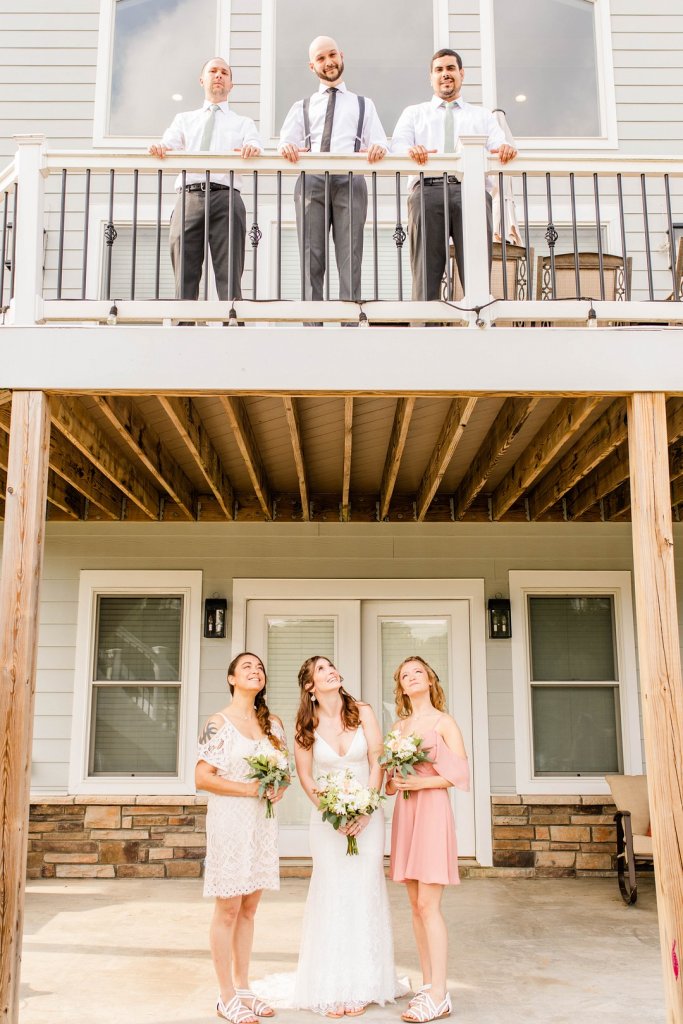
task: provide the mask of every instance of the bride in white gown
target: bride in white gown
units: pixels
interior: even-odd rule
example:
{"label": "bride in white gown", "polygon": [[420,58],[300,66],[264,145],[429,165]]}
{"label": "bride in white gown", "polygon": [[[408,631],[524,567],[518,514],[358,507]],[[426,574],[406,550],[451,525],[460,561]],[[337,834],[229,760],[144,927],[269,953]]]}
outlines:
{"label": "bride in white gown", "polygon": [[[393,938],[383,862],[385,828],[382,810],[356,820],[343,830],[335,831],[331,824],[322,821],[315,789],[317,777],[324,772],[348,769],[365,785],[380,788],[383,773],[377,762],[383,745],[380,730],[370,705],[358,702],[345,691],[338,671],[325,657],[308,658],[299,672],[301,700],[297,717],[295,757],[299,779],[314,807],[311,813],[310,840],[313,868],[303,923],[303,932],[295,986],[294,1005],[334,1017],[361,1015],[368,1003],[393,1002],[398,992],[393,955]],[[358,836],[358,856],[347,856],[347,833]]]}

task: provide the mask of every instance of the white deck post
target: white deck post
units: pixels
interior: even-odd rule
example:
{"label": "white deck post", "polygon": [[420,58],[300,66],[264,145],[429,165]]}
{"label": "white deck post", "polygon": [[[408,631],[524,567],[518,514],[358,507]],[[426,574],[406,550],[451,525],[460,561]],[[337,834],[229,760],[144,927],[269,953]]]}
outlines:
{"label": "white deck post", "polygon": [[18,208],[15,220],[15,256],[16,262],[14,296],[11,307],[14,325],[31,325],[41,319],[43,261],[45,145],[45,136],[36,134],[13,136],[18,146],[16,159],[18,187]]}
{"label": "white deck post", "polygon": [[[462,199],[465,293],[462,305],[469,307],[486,305],[490,298],[486,205],[486,136],[461,136],[463,167]],[[470,316],[470,326],[475,326],[478,316],[474,312]],[[480,319],[488,320],[487,314],[483,312]]]}

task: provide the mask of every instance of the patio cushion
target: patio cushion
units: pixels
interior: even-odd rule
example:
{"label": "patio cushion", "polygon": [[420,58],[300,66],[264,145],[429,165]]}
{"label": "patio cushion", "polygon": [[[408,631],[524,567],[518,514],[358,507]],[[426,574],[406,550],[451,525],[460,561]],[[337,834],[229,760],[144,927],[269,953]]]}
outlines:
{"label": "patio cushion", "polygon": [[653,858],[653,845],[651,837],[638,835],[633,835],[633,841],[634,857]]}
{"label": "patio cushion", "polygon": [[609,786],[618,809],[623,811],[627,810],[631,812],[631,823],[633,835],[645,837],[650,823],[650,816],[647,789],[647,777],[643,775],[606,775],[605,779]]}

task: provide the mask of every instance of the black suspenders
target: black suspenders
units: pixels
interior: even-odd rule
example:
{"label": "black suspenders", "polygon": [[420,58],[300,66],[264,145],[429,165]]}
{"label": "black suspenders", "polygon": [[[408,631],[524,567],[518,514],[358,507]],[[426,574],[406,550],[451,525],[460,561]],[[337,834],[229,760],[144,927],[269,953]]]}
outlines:
{"label": "black suspenders", "polygon": [[[359,115],[356,135],[354,143],[354,153],[360,152],[361,145],[365,112],[365,96],[358,96]],[[310,118],[309,107],[310,109],[310,98],[306,97],[302,102],[304,129],[304,148],[309,151],[311,150],[311,141]]]}

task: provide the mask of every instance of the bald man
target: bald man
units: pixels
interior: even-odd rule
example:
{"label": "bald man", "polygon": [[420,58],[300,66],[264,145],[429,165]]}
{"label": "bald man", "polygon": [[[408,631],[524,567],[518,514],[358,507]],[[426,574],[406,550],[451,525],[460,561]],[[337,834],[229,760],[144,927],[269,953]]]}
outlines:
{"label": "bald man", "polygon": [[[293,104],[282,126],[278,150],[289,162],[296,163],[302,150],[317,153],[365,153],[370,164],[382,160],[388,149],[387,140],[373,101],[348,91],[343,79],[344,55],[333,38],[321,36],[313,40],[309,49],[309,68],[319,81],[318,89],[313,95]],[[325,271],[325,238],[332,228],[340,285],[339,298],[359,300],[361,296],[361,270],[364,226],[367,213],[367,186],[362,175],[354,175],[351,190],[347,174],[330,174],[328,222],[325,217],[325,175],[306,174],[304,200],[302,204],[302,179],[298,179],[295,189],[298,237],[301,246],[304,220],[305,236],[303,240],[305,256],[304,293],[306,299],[322,300]]]}

